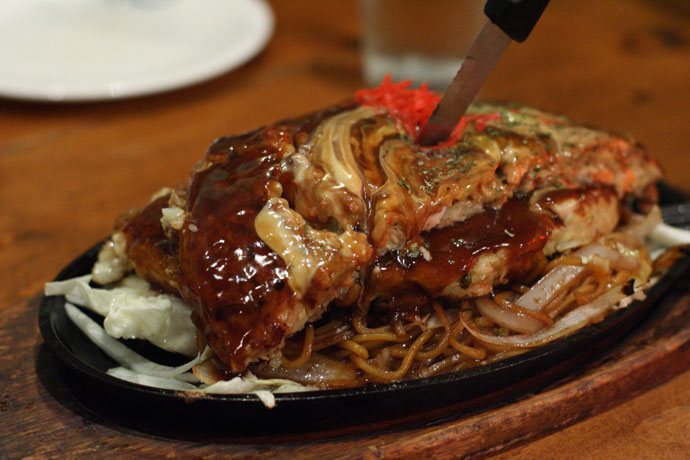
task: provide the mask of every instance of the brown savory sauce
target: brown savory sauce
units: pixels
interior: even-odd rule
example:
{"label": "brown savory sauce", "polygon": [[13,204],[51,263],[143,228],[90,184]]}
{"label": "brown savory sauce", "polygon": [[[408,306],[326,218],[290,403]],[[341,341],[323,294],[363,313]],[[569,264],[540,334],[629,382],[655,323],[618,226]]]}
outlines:
{"label": "brown savory sauce", "polygon": [[268,199],[269,189],[272,183],[270,169],[284,158],[286,150],[293,151],[297,138],[307,134],[325,117],[330,116],[343,108],[338,108],[293,122],[288,122],[240,136],[220,139],[212,145],[206,157],[212,165],[194,174],[188,192],[187,210],[190,214],[180,235],[179,246],[181,279],[180,293],[195,307],[193,319],[222,362],[231,364],[233,371],[245,369],[249,355],[264,353],[276,347],[284,340],[290,317],[294,314],[295,295],[287,284],[288,272],[282,259],[259,238],[254,228],[254,220]]}
{"label": "brown savory sauce", "polygon": [[[245,367],[243,351],[264,347],[273,348],[283,340],[286,325],[273,319],[271,308],[290,309],[294,302],[294,294],[286,285],[287,271],[283,261],[260,240],[254,229],[254,219],[268,198],[268,167],[283,159],[278,140],[290,135],[278,129],[270,129],[256,134],[256,138],[221,147],[227,152],[227,163],[217,163],[195,175],[190,186],[188,208],[190,215],[180,236],[180,256],[183,294],[196,305],[194,320],[223,362],[230,363],[235,370]],[[237,334],[247,330],[249,334]]]}
{"label": "brown savory sauce", "polygon": [[[375,263],[378,273],[373,276],[371,290],[375,292],[391,292],[395,298],[395,292],[413,291],[418,288],[433,296],[439,296],[448,285],[459,280],[463,288],[467,288],[471,281],[465,278],[480,255],[503,250],[507,251],[508,269],[513,277],[528,273],[535,264],[535,256],[540,254],[552,230],[559,223],[548,214],[531,211],[527,198],[515,198],[510,200],[499,210],[490,209],[456,225],[421,233],[420,250],[391,252],[377,259]],[[430,261],[424,258],[422,247],[431,255]]]}

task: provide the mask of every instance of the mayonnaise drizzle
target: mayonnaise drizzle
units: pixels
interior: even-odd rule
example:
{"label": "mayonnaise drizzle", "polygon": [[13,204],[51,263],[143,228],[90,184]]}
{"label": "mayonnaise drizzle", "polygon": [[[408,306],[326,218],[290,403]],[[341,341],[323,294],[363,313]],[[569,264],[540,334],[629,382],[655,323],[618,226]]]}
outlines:
{"label": "mayonnaise drizzle", "polygon": [[325,120],[313,133],[311,143],[311,160],[316,163],[321,164],[330,175],[345,186],[349,191],[361,197],[363,193],[363,185],[361,173],[353,155],[350,139],[350,133],[353,125],[363,118],[371,117],[378,113],[375,109],[367,107],[362,107],[344,112]]}
{"label": "mayonnaise drizzle", "polygon": [[300,214],[290,208],[286,199],[273,197],[269,199],[255,219],[255,230],[261,239],[282,258],[290,274],[288,281],[290,288],[300,297],[305,296],[312,283],[312,279],[319,268],[332,264],[338,265],[338,261],[343,262],[342,266],[347,270],[360,264],[369,258],[370,248],[364,233],[347,230],[338,235],[334,233],[309,227]]}

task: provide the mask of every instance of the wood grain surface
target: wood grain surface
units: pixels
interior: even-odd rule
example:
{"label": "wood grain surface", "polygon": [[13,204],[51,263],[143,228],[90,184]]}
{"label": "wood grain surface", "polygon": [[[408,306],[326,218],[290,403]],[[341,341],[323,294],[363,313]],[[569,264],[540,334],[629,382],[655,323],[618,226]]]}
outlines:
{"label": "wood grain surface", "polygon": [[[172,457],[261,458],[418,458],[421,453],[436,459],[494,455],[501,459],[564,458],[688,458],[690,407],[688,300],[681,287],[665,307],[669,317],[660,317],[602,361],[551,388],[501,408],[429,426],[407,427],[341,439],[277,444],[263,438],[260,445],[201,443],[160,439],[117,426],[86,411],[71,394],[38,332],[36,310],[41,289],[62,267],[108,233],[116,216],[130,207],[143,205],[154,191],[183,177],[216,136],[241,132],[286,117],[311,111],[350,97],[362,84],[358,42],[359,24],[355,1],[277,0],[272,3],[277,19],[276,33],[267,48],[248,65],[206,83],[166,94],[116,102],[54,105],[0,100],[0,458],[151,458]],[[561,0],[553,2],[527,42],[511,46],[481,93],[485,98],[515,101],[568,115],[577,120],[635,135],[660,160],[670,184],[689,192],[690,11],[686,2],[631,0]]]}

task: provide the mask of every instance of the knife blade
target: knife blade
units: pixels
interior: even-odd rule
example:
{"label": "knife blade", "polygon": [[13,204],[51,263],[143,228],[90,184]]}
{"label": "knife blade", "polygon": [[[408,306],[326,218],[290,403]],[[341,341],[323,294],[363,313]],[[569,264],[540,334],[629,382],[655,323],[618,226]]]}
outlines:
{"label": "knife blade", "polygon": [[426,146],[436,145],[449,137],[497,63],[512,39],[520,42],[525,40],[548,4],[549,0],[490,0],[486,3],[485,12],[489,19],[475,40],[456,75],[429,119],[422,128],[416,140],[419,145]]}
{"label": "knife blade", "polygon": [[506,49],[511,41],[510,37],[497,26],[491,22],[487,21],[472,46],[468,54],[463,61],[459,70],[429,119],[423,127],[417,139],[417,143],[423,146],[435,145],[449,137]]}

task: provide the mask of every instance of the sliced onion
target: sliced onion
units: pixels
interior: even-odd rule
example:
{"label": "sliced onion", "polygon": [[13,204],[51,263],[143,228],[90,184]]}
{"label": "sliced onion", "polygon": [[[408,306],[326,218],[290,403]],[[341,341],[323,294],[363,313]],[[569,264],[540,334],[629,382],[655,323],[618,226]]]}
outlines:
{"label": "sliced onion", "polygon": [[275,398],[274,394],[268,390],[255,390],[250,393],[257,396],[261,401],[264,405],[266,407],[270,409],[276,406]]}
{"label": "sliced onion", "polygon": [[[555,298],[575,285],[587,271],[586,266],[570,265],[560,265],[555,267],[546,274],[514,303],[519,306],[534,311],[540,311]],[[640,262],[633,256],[629,256],[602,244],[592,243],[573,253],[574,257],[587,258],[595,255],[608,260],[614,269],[631,271],[638,268]]]}
{"label": "sliced onion", "polygon": [[486,297],[482,297],[475,300],[478,311],[483,315],[501,326],[517,332],[528,333],[532,333],[544,327],[545,323],[533,317],[504,308],[502,308],[493,301]]}
{"label": "sliced onion", "polygon": [[624,270],[631,271],[637,269],[639,265],[638,260],[633,256],[626,255],[616,250],[604,245],[597,243],[593,243],[572,254],[574,255],[583,258],[595,255],[601,257],[610,261],[612,267],[619,270]]}
{"label": "sliced onion", "polygon": [[631,222],[619,230],[630,235],[641,241],[655,229],[658,224],[662,223],[662,215],[660,209],[657,205],[654,205],[650,211],[646,215],[634,214],[631,218]]}
{"label": "sliced onion", "polygon": [[568,289],[578,282],[586,272],[585,266],[564,265],[560,265],[555,267],[546,274],[515,302],[516,305],[534,311],[539,311],[552,300],[563,291]]}
{"label": "sliced onion", "polygon": [[356,380],[357,374],[354,369],[342,363],[324,356],[318,353],[313,353],[306,365],[299,368],[291,369],[280,367],[272,368],[268,362],[262,362],[252,367],[253,372],[263,378],[275,378],[286,379],[298,382],[304,385],[327,386],[341,386],[349,384]]}
{"label": "sliced onion", "polygon": [[[532,348],[553,341],[585,326],[627,297],[624,291],[625,285],[619,285],[610,289],[590,303],[581,306],[573,310],[552,325],[544,328],[533,334],[524,334],[501,337],[486,333],[477,328],[474,323],[466,320],[462,314],[460,318],[468,332],[481,341],[497,345],[506,345],[517,348]],[[644,298],[644,292],[640,289],[631,297],[635,299]]]}
{"label": "sliced onion", "polygon": [[690,244],[690,231],[679,228],[673,227],[663,223],[659,223],[654,229],[650,235],[650,238],[654,241],[665,246],[673,246],[683,244]]}

